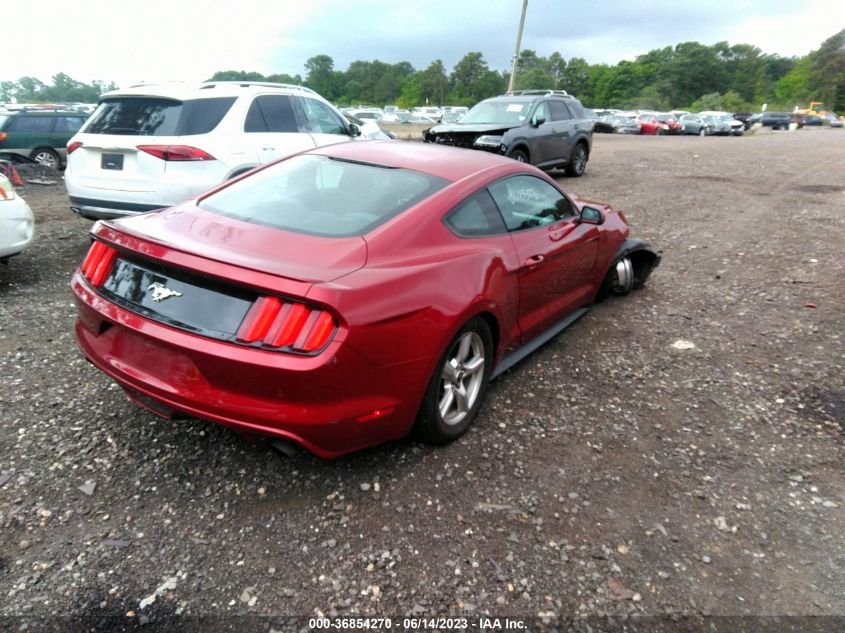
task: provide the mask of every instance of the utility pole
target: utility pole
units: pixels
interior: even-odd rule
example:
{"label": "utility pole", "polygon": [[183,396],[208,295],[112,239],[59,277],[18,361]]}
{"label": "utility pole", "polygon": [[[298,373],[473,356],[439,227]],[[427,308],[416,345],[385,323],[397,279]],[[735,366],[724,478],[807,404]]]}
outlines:
{"label": "utility pole", "polygon": [[523,0],[522,12],[517,36],[515,50],[512,62],[512,69],[508,87],[507,94],[513,94],[517,69],[518,59],[527,8],[528,0]]}

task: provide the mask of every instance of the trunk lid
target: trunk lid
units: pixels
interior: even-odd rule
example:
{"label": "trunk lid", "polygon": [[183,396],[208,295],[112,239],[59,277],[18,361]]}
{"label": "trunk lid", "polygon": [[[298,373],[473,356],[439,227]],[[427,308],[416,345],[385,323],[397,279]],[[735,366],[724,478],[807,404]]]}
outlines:
{"label": "trunk lid", "polygon": [[362,268],[367,261],[367,246],[363,237],[321,237],[261,226],[200,209],[191,201],[164,211],[121,219],[114,224],[122,230],[180,251],[228,264],[303,282],[316,283],[327,282]]}

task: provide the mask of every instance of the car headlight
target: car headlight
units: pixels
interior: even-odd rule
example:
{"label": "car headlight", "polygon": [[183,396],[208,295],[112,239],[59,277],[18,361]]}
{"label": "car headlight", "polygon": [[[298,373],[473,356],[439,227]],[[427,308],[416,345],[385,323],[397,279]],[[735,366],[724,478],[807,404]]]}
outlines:
{"label": "car headlight", "polygon": [[502,141],[504,136],[498,135],[482,135],[477,138],[474,142],[474,146],[484,147],[499,148],[503,145]]}

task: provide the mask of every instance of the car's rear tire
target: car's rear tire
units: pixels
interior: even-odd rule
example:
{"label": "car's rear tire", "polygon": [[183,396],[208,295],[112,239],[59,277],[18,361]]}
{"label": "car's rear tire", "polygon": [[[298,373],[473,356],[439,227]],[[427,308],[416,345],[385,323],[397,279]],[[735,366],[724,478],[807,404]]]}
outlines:
{"label": "car's rear tire", "polygon": [[511,158],[516,161],[525,163],[529,162],[528,155],[522,150],[518,149],[513,151],[510,155]]}
{"label": "car's rear tire", "polygon": [[59,169],[61,164],[60,156],[53,150],[49,148],[37,148],[31,152],[30,157],[38,163],[54,169]]}
{"label": "car's rear tire", "polygon": [[444,444],[452,441],[464,434],[476,417],[487,390],[493,363],[493,340],[489,326],[481,317],[475,317],[465,324],[454,337],[438,361],[425,393],[416,422],[415,432],[423,441],[435,444]]}
{"label": "car's rear tire", "polygon": [[701,129],[700,127],[699,134],[698,132],[699,137],[705,137],[706,135],[706,130],[703,126]]}
{"label": "car's rear tire", "polygon": [[572,154],[566,168],[566,174],[571,177],[578,177],[582,176],[586,169],[588,158],[587,150],[583,143],[578,143],[573,150]]}

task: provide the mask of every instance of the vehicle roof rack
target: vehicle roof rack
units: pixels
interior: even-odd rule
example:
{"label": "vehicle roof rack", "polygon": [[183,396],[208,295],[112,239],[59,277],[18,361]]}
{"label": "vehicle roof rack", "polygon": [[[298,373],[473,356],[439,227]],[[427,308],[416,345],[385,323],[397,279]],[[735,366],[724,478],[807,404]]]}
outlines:
{"label": "vehicle roof rack", "polygon": [[553,96],[571,97],[567,91],[563,90],[528,89],[530,90],[524,90],[518,91],[513,94],[521,96],[537,95],[550,96],[555,95]]}
{"label": "vehicle roof rack", "polygon": [[269,87],[300,90],[307,93],[316,94],[313,90],[307,87],[299,85],[283,83],[244,80],[223,80],[221,81],[213,81],[203,82],[201,89],[208,89],[213,88],[217,85],[249,87],[255,86],[264,87]]}

